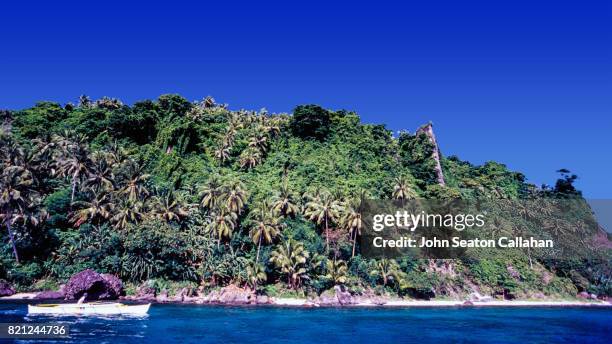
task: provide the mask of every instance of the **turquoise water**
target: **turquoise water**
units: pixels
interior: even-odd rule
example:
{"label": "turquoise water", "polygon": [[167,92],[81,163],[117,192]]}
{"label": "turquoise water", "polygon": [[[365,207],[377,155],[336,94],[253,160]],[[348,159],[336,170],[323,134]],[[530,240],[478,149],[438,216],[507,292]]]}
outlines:
{"label": "turquoise water", "polygon": [[82,317],[27,317],[26,304],[0,303],[0,322],[25,322],[58,321],[70,323],[72,338],[55,341],[62,343],[70,342],[99,343],[307,343],[444,343],[449,342],[472,343],[612,343],[612,309],[578,308],[422,308],[388,309],[325,308],[311,309],[262,307],[238,307],[175,305],[153,305],[148,316],[141,318],[117,317],[98,318]]}

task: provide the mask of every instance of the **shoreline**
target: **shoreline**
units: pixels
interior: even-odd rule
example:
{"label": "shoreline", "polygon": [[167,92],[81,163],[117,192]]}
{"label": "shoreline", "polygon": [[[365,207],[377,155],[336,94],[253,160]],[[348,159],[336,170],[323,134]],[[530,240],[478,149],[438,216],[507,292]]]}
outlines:
{"label": "shoreline", "polygon": [[[259,306],[313,308],[328,307],[367,308],[404,308],[433,307],[437,308],[456,307],[612,307],[612,303],[608,301],[553,300],[496,300],[478,301],[456,300],[388,300],[381,302],[370,300],[365,300],[349,304],[320,304],[307,299],[297,298],[279,298],[271,297],[268,303],[213,302],[203,302],[197,299],[181,301],[169,300],[161,302],[154,300],[128,300],[131,301],[141,301],[156,304],[208,305],[235,306]],[[0,304],[4,301],[35,301],[39,303],[58,300],[52,300],[36,299],[35,296],[39,293],[33,292],[27,293],[19,293],[9,296],[0,297]],[[120,302],[123,300],[108,300],[111,302],[115,301]]]}

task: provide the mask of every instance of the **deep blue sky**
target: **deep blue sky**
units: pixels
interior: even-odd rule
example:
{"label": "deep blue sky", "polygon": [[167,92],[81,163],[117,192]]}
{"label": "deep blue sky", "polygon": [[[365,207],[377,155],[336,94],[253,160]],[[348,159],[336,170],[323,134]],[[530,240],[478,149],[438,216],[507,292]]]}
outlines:
{"label": "deep blue sky", "polygon": [[168,0],[165,4],[110,2],[95,4],[86,1],[42,4],[25,1],[0,4],[0,108],[18,109],[33,105],[37,100],[74,101],[81,94],[118,97],[127,103],[177,92],[194,101],[209,94],[233,108],[266,109],[273,112],[289,112],[296,104],[317,103],[332,109],[346,108],[358,112],[366,123],[384,123],[392,130],[412,130],[428,120],[432,120],[444,155],[455,154],[476,164],[493,159],[524,173],[533,183],[554,183],[557,168],[568,168],[580,176],[579,186],[589,198],[612,198],[610,147],[612,142],[612,13],[606,1],[518,1],[423,1],[411,5],[383,2],[305,2],[297,6],[293,1],[240,3],[235,1],[194,4]]}

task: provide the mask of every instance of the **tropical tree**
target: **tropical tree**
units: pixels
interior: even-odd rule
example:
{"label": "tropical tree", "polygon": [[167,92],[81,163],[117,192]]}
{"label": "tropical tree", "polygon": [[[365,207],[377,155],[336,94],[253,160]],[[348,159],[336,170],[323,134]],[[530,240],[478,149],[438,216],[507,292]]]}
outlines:
{"label": "tropical tree", "polygon": [[280,219],[270,208],[266,202],[262,202],[258,208],[254,212],[255,214],[254,223],[251,229],[250,234],[253,241],[257,246],[256,262],[257,264],[258,260],[262,243],[269,244],[280,234]]}
{"label": "tropical tree", "polygon": [[328,192],[323,192],[320,197],[313,197],[311,201],[306,204],[305,216],[318,225],[324,225],[324,229],[326,238],[326,250],[329,251],[329,226],[330,222],[337,220],[342,208],[341,202],[332,197]]}
{"label": "tropical tree", "polygon": [[348,274],[348,267],[345,261],[340,259],[336,260],[327,259],[326,266],[326,273],[324,277],[329,280],[336,284],[342,284],[346,283],[347,278]]}
{"label": "tropical tree", "polygon": [[303,280],[308,278],[307,274],[306,263],[310,255],[310,253],[305,249],[303,244],[293,239],[288,239],[277,246],[271,255],[270,262],[280,269],[280,272],[286,276],[289,287],[293,289],[297,289]]}
{"label": "tropical tree", "polygon": [[147,181],[150,177],[150,174],[143,173],[144,167],[133,160],[128,160],[127,165],[122,169],[123,181],[124,179],[123,185],[119,191],[120,194],[127,196],[128,200],[132,202],[135,202],[146,199],[150,194],[150,193],[147,187]]}
{"label": "tropical tree", "polygon": [[242,168],[249,169],[253,168],[262,162],[262,152],[258,149],[253,147],[249,147],[241,153],[240,158],[240,165]]}
{"label": "tropical tree", "polygon": [[399,176],[395,178],[395,182],[392,195],[393,198],[401,201],[403,206],[405,200],[412,199],[416,198],[416,192],[411,188],[409,183],[407,179],[403,176]]}
{"label": "tropical tree", "polygon": [[92,158],[92,165],[87,179],[85,185],[92,188],[97,192],[106,191],[112,191],[114,188],[114,175],[111,167],[108,163],[105,153],[99,152],[95,152]]}
{"label": "tropical tree", "polygon": [[252,290],[256,290],[259,283],[265,282],[267,279],[267,275],[265,271],[265,268],[263,264],[255,263],[247,266],[247,275],[248,283]]}
{"label": "tropical tree", "polygon": [[237,224],[237,215],[233,212],[224,207],[219,209],[219,213],[214,216],[212,220],[208,226],[208,230],[212,233],[217,237],[217,244],[218,246],[221,240],[230,238]]}
{"label": "tropical tree", "polygon": [[221,164],[223,164],[228,160],[229,160],[230,155],[230,151],[229,147],[225,146],[221,146],[214,152],[215,158],[218,159]]}
{"label": "tropical tree", "polygon": [[258,150],[262,153],[265,153],[267,150],[267,136],[263,133],[259,132],[261,133],[258,133],[254,136],[249,139],[249,141],[248,146],[254,148]]}
{"label": "tropical tree", "polygon": [[275,195],[274,200],[272,207],[273,210],[278,213],[285,217],[294,217],[299,211],[299,207],[295,199],[294,195],[289,188],[285,180],[281,185],[279,192]]}
{"label": "tropical tree", "polygon": [[143,204],[138,201],[134,202],[128,199],[121,199],[118,205],[114,207],[114,214],[111,219],[111,221],[114,225],[114,228],[121,230],[125,229],[131,223],[137,223],[141,221],[144,215],[142,212]]}
{"label": "tropical tree", "polygon": [[110,200],[110,195],[107,193],[101,192],[94,195],[93,199],[90,201],[79,201],[74,203],[74,206],[81,209],[75,211],[71,216],[71,220],[75,227],[78,227],[87,221],[95,221],[97,225],[103,220],[110,218],[113,206]]}
{"label": "tropical tree", "polygon": [[224,193],[224,188],[218,176],[214,175],[200,188],[199,194],[200,204],[201,207],[210,211],[218,207],[219,204],[221,204]]}
{"label": "tropical tree", "polygon": [[244,185],[239,181],[232,181],[225,189],[224,196],[225,202],[225,206],[232,212],[239,214],[241,214],[242,210],[245,205],[247,194]]}
{"label": "tropical tree", "polygon": [[371,264],[370,276],[382,280],[383,286],[387,286],[388,282],[394,281],[399,284],[400,284],[404,276],[399,265],[396,261],[392,259],[388,259],[384,258],[379,260],[374,260]]}
{"label": "tropical tree", "polygon": [[182,198],[176,196],[176,191],[170,190],[159,196],[155,196],[153,199],[153,213],[156,218],[163,220],[167,222],[177,221],[177,222],[181,220],[189,215],[187,208]]}
{"label": "tropical tree", "polygon": [[20,166],[8,166],[2,170],[0,177],[0,215],[1,223],[6,226],[16,263],[19,263],[19,257],[15,241],[12,225],[14,223],[16,214],[24,213],[27,208],[30,201],[30,196],[35,191],[31,189],[32,181],[32,176],[29,171]]}
{"label": "tropical tree", "polygon": [[77,135],[73,141],[68,141],[66,145],[59,145],[64,148],[61,152],[62,156],[60,159],[60,173],[65,177],[70,178],[71,182],[71,202],[74,202],[74,198],[77,186],[89,173],[92,163],[92,162],[89,156],[89,150],[86,139],[83,135]]}
{"label": "tropical tree", "polygon": [[341,221],[342,227],[346,229],[352,242],[352,257],[356,256],[355,255],[355,251],[357,236],[361,234],[361,230],[363,226],[362,217],[361,212],[357,210],[358,205],[354,202],[350,202],[344,209],[343,214]]}

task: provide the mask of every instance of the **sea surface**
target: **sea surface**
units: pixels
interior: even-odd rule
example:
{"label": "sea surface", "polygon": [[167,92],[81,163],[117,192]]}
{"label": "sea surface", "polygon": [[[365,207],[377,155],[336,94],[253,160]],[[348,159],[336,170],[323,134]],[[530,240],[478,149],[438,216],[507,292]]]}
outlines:
{"label": "sea surface", "polygon": [[[70,325],[71,339],[39,340],[35,342],[78,343],[283,343],[453,343],[612,343],[612,308],[604,308],[413,308],[392,309],[378,308],[325,308],[311,309],[268,307],[239,307],[154,304],[147,317],[87,317],[83,316],[65,317],[27,316],[27,303],[0,303],[0,322],[62,322]],[[34,340],[20,340],[15,342],[30,343]],[[0,339],[0,343],[12,340]]]}

